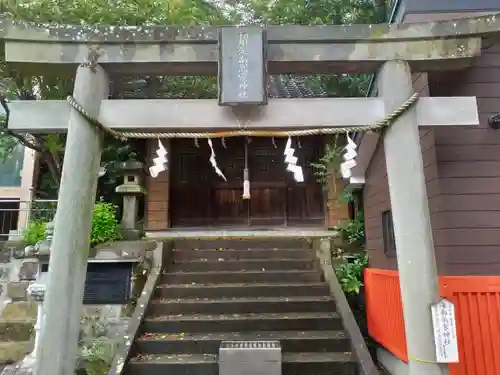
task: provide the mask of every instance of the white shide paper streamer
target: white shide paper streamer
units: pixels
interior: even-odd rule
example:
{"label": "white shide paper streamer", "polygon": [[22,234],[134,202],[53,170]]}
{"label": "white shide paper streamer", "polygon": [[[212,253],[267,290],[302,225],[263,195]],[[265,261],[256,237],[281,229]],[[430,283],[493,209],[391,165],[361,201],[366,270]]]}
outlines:
{"label": "white shide paper streamer", "polygon": [[153,164],[154,165],[149,168],[150,174],[153,178],[156,178],[161,172],[166,170],[167,156],[167,152],[166,150],[159,139],[158,140],[158,148],[156,152],[157,157],[153,159]]}
{"label": "white shide paper streamer", "polygon": [[291,137],[288,137],[285,147],[284,153],[285,157],[285,162],[287,171],[289,171],[293,173],[295,181],[301,183],[299,182],[304,182],[304,177],[303,172],[301,167],[297,165],[298,158],[294,155],[295,149],[290,146],[292,142]]}
{"label": "white shide paper streamer", "polygon": [[211,151],[210,159],[209,160],[215,171],[223,180],[227,182],[227,179],[219,168],[216,161],[215,157],[215,153],[214,151],[212,142],[210,138],[208,138],[207,141]]}
{"label": "white shide paper streamer", "polygon": [[355,159],[357,155],[357,150],[356,152],[357,147],[356,143],[352,140],[349,134],[347,134],[347,144],[344,148],[345,152],[343,156],[343,161],[340,166],[342,178],[349,178],[353,175],[351,170],[357,165]]}

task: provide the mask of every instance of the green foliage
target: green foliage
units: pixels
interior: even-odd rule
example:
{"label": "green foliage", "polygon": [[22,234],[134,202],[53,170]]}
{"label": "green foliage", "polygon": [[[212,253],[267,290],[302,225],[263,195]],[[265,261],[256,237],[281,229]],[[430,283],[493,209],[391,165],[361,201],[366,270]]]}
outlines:
{"label": "green foliage", "polygon": [[359,294],[361,286],[363,286],[362,277],[364,269],[368,266],[368,255],[363,254],[356,257],[353,262],[348,263],[344,263],[336,267],[335,271],[343,290],[346,295],[353,294]]}
{"label": "green foliage", "polygon": [[354,220],[350,220],[339,226],[331,228],[337,232],[341,242],[337,246],[332,253],[332,258],[341,259],[348,262],[336,267],[336,272],[340,282],[346,295],[358,294],[359,290],[362,285],[362,271],[368,264],[368,257],[365,248],[365,238],[363,213],[359,212]]}
{"label": "green foliage", "polygon": [[94,246],[103,243],[121,239],[118,223],[116,216],[116,209],[117,207],[112,204],[101,201],[97,203],[94,208],[93,215],[91,237],[91,245]]}
{"label": "green foliage", "polygon": [[153,25],[197,25],[224,24],[226,20],[218,10],[207,2],[200,0],[141,0],[133,1],[111,0],[74,0],[69,2],[65,0],[31,0],[28,7],[26,1],[8,2],[5,11],[12,14],[16,18],[40,23],[61,24],[86,25],[148,26]]}
{"label": "green foliage", "polygon": [[109,339],[105,337],[100,337],[91,340],[89,343],[84,343],[81,347],[81,356],[78,362],[77,368],[86,370],[86,375],[106,375],[111,367],[116,348],[114,343]]}
{"label": "green foliage", "polygon": [[341,162],[342,158],[343,146],[339,145],[337,141],[326,145],[325,154],[317,161],[310,164],[313,169],[313,173],[317,181],[327,188],[329,179],[334,177]]}
{"label": "green foliage", "polygon": [[[110,203],[102,201],[95,204],[93,212],[91,238],[91,245],[94,246],[102,243],[120,240],[121,238],[118,221],[116,215],[116,206]],[[34,219],[29,222],[27,228],[23,234],[23,242],[27,245],[33,245],[45,238],[45,233],[46,223],[50,220],[44,219]]]}
{"label": "green foliage", "polygon": [[38,220],[33,220],[28,223],[28,227],[23,233],[23,241],[25,245],[34,245],[38,242],[44,239],[45,235],[46,222],[40,219],[36,219]]}
{"label": "green foliage", "polygon": [[365,244],[364,218],[363,214],[359,213],[355,220],[350,220],[345,223],[344,224],[334,228],[339,234],[342,241],[346,244],[356,248],[360,249],[364,248]]}
{"label": "green foliage", "polygon": [[[137,26],[164,25],[192,26],[197,25],[219,25],[231,23],[220,9],[203,0],[139,0],[135,1],[107,0],[36,0],[24,1],[2,2],[2,14],[7,14],[15,19],[42,24],[104,25]],[[0,159],[9,157],[16,145],[20,143],[38,152],[41,160],[41,174],[37,193],[49,197],[57,196],[64,153],[65,134],[38,134],[31,136],[24,134],[13,135],[8,132],[6,118],[0,109]],[[64,99],[68,93],[72,92],[73,80],[72,76],[58,77],[53,75],[41,76],[22,76],[8,70],[5,64],[0,64],[0,94],[10,99]],[[175,98],[214,98],[217,94],[215,77],[146,77],[144,87],[137,96]],[[116,163],[127,160],[137,160],[137,147],[130,142],[126,144],[113,142],[104,150],[102,161],[108,172],[105,182],[99,184],[99,193],[109,199],[109,192],[113,192],[116,185],[115,174],[113,168]]]}
{"label": "green foliage", "polygon": [[32,200],[30,204],[30,220],[41,220],[45,222],[53,221],[56,211],[57,207],[57,201],[55,200],[47,201],[49,200]]}

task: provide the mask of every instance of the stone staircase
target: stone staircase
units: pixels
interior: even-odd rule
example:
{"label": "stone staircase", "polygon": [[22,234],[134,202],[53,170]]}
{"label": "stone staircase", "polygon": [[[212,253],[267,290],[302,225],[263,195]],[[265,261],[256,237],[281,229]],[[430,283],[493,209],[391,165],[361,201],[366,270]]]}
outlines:
{"label": "stone staircase", "polygon": [[283,375],[357,375],[357,364],[351,352],[350,342],[326,283],[322,282],[322,277],[313,251],[305,241],[279,239],[275,240],[250,240],[202,241],[191,240],[175,241],[173,262],[166,265],[155,294],[148,307],[138,335],[133,345],[133,355],[126,367],[126,375],[218,375],[217,353],[222,340],[280,340],[283,353]]}

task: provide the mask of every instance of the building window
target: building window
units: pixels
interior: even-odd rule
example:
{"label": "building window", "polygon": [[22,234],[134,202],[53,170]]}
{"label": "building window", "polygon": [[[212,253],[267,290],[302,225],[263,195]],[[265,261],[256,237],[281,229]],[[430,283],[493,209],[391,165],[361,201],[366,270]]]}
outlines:
{"label": "building window", "polygon": [[384,252],[387,256],[396,256],[396,247],[394,231],[392,216],[391,210],[388,210],[382,213],[382,228],[383,232]]}
{"label": "building window", "polygon": [[21,173],[23,165],[25,148],[21,145],[17,145],[14,149],[11,155],[4,159],[0,158],[0,187],[21,187]]}
{"label": "building window", "polygon": [[18,229],[17,228],[19,216],[19,212],[20,202],[16,200],[2,199],[0,197],[0,243],[8,240],[10,231]]}

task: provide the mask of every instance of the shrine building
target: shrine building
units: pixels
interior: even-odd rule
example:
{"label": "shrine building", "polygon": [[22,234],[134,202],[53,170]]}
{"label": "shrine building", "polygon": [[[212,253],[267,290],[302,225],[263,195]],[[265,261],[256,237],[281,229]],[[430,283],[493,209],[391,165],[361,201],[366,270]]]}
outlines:
{"label": "shrine building", "polygon": [[[12,101],[9,130],[33,134],[68,132],[54,234],[50,280],[65,276],[65,283],[52,283],[47,299],[47,321],[53,338],[68,338],[59,321],[62,316],[70,316],[84,287],[86,259],[74,255],[86,251],[102,147],[102,129],[117,137],[145,139],[150,173],[146,185],[145,224],[148,236],[160,238],[189,229],[207,234],[224,229],[269,231],[268,237],[286,234],[294,244],[305,230],[322,231],[319,249],[307,248],[314,260],[295,270],[260,267],[249,272],[247,264],[238,262],[171,262],[162,282],[199,287],[196,281],[231,280],[248,292],[246,281],[278,280],[327,281],[330,295],[334,292],[341,323],[350,338],[349,360],[318,352],[306,357],[284,356],[285,374],[306,373],[309,364],[322,367],[318,374],[330,374],[339,362],[346,374],[370,374],[360,353],[368,351],[348,305],[342,313],[342,300],[347,305],[332,267],[330,229],[353,215],[339,197],[344,185],[349,184],[356,190],[365,210],[366,241],[370,264],[364,277],[369,335],[378,343],[378,358],[392,374],[405,374],[406,365],[417,374],[437,375],[444,366],[451,375],[498,375],[500,367],[498,327],[500,323],[500,230],[500,5],[492,0],[477,1],[473,7],[466,1],[397,0],[392,15],[393,25],[348,25],[193,28],[161,27],[122,28],[31,25],[0,17],[0,35],[7,65],[16,71],[70,76],[76,73],[73,95],[66,100]],[[128,97],[121,86],[128,76],[218,76],[219,100]],[[348,73],[374,75],[368,98],[327,98],[321,88],[312,90],[300,75]],[[438,362],[431,307],[444,300],[455,306],[459,359]],[[332,174],[325,184],[319,183],[311,164],[319,159],[333,135],[341,135],[357,143],[348,168],[343,168],[343,180]],[[161,374],[173,363],[147,363],[128,358],[135,374],[149,374],[148,365]],[[336,313],[314,323],[300,316],[295,331],[337,323]],[[164,320],[183,333],[197,324],[181,315]],[[61,346],[43,347],[42,358],[54,358],[65,348],[64,341],[53,339]],[[232,321],[209,318],[209,322],[232,332]],[[150,288],[149,300],[160,278],[161,258]],[[137,315],[134,337],[140,324],[149,324],[142,312]],[[176,254],[200,256],[188,245]],[[59,296],[67,290],[74,292],[71,301],[61,301]],[[52,375],[50,361],[44,361],[42,375]],[[290,319],[284,313],[281,324],[290,330]],[[216,370],[215,358],[202,363]],[[278,259],[278,267],[298,259]],[[243,330],[248,328],[244,320],[236,319]],[[267,319],[255,319],[256,329]],[[282,78],[289,73],[298,74],[292,79]],[[175,310],[178,300],[166,306]],[[215,271],[205,273],[208,263]],[[273,283],[270,289],[282,296]]]}

